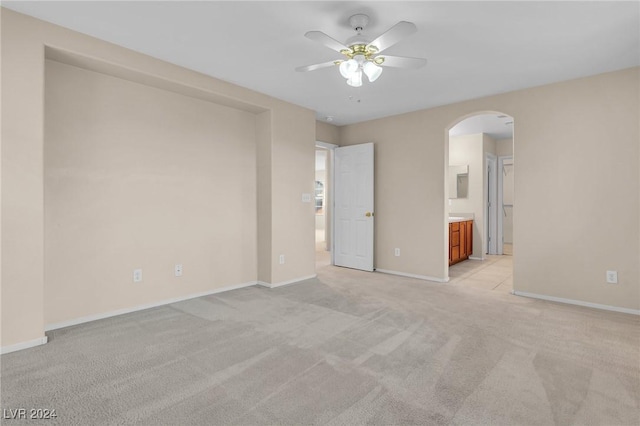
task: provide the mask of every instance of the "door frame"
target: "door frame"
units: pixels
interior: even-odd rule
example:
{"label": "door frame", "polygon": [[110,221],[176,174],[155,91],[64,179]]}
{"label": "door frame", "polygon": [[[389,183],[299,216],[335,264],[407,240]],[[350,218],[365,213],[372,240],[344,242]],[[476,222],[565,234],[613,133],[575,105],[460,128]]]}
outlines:
{"label": "door frame", "polygon": [[[484,196],[486,210],[485,213],[485,247],[482,247],[486,254],[493,255],[497,254],[498,228],[497,216],[498,210],[497,190],[498,186],[497,181],[497,176],[498,164],[496,155],[487,152],[485,155],[485,161],[486,165],[485,172],[485,198]],[[490,173],[493,169],[493,174]]]}
{"label": "door frame", "polygon": [[329,243],[326,245],[330,253],[330,264],[335,265],[334,255],[335,227],[334,217],[335,218],[334,209],[335,205],[334,200],[335,181],[334,176],[334,150],[340,146],[338,145],[320,141],[316,141],[315,146],[317,148],[322,148],[327,150],[327,163],[326,176],[329,181],[329,185],[325,185],[325,192],[324,205],[329,216],[329,221],[325,221],[325,240],[328,235],[329,237]]}

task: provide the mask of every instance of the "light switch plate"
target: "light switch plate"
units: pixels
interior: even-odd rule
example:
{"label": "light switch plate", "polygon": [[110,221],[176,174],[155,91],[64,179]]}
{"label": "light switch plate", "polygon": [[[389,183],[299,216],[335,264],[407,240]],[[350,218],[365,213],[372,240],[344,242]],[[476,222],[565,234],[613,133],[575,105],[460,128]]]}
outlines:
{"label": "light switch plate", "polygon": [[311,194],[309,193],[303,193],[302,196],[302,202],[309,203],[311,202]]}

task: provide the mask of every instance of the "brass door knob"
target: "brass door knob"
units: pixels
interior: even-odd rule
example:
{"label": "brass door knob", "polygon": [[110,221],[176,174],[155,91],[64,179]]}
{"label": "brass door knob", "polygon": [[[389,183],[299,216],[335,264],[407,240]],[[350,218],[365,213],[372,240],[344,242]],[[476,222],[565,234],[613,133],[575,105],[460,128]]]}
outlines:
{"label": "brass door knob", "polygon": [[367,217],[372,217],[373,215],[373,213],[371,212],[366,212],[365,215]]}

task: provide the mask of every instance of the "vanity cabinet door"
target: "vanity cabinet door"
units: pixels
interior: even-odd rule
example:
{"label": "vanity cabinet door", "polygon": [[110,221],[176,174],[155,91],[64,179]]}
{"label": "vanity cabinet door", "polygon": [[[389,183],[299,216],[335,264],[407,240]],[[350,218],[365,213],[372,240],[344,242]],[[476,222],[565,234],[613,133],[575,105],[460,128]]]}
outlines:
{"label": "vanity cabinet door", "polygon": [[449,238],[450,252],[450,264],[457,263],[460,259],[460,246],[461,246],[460,224],[459,222],[455,222],[449,224],[450,232]]}
{"label": "vanity cabinet door", "polygon": [[465,222],[466,232],[466,240],[465,238],[466,246],[466,252],[467,256],[471,256],[473,251],[473,221],[467,221]]}
{"label": "vanity cabinet door", "polygon": [[452,225],[453,224],[449,223],[449,265],[451,265],[453,260],[452,253]]}
{"label": "vanity cabinet door", "polygon": [[460,248],[459,259],[465,259],[468,257],[466,239],[467,241],[467,231],[466,222],[461,222],[460,225],[460,242],[459,244]]}
{"label": "vanity cabinet door", "polygon": [[449,265],[451,265],[467,259],[472,255],[473,247],[473,220],[468,221],[449,223]]}

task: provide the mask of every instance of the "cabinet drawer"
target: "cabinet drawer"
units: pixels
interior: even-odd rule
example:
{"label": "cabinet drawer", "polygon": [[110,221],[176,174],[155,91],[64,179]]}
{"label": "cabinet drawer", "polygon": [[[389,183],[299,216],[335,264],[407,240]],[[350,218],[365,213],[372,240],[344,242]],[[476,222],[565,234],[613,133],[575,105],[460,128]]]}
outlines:
{"label": "cabinet drawer", "polygon": [[460,227],[460,223],[458,222],[452,222],[454,223],[450,223],[451,232],[452,231],[459,231]]}

